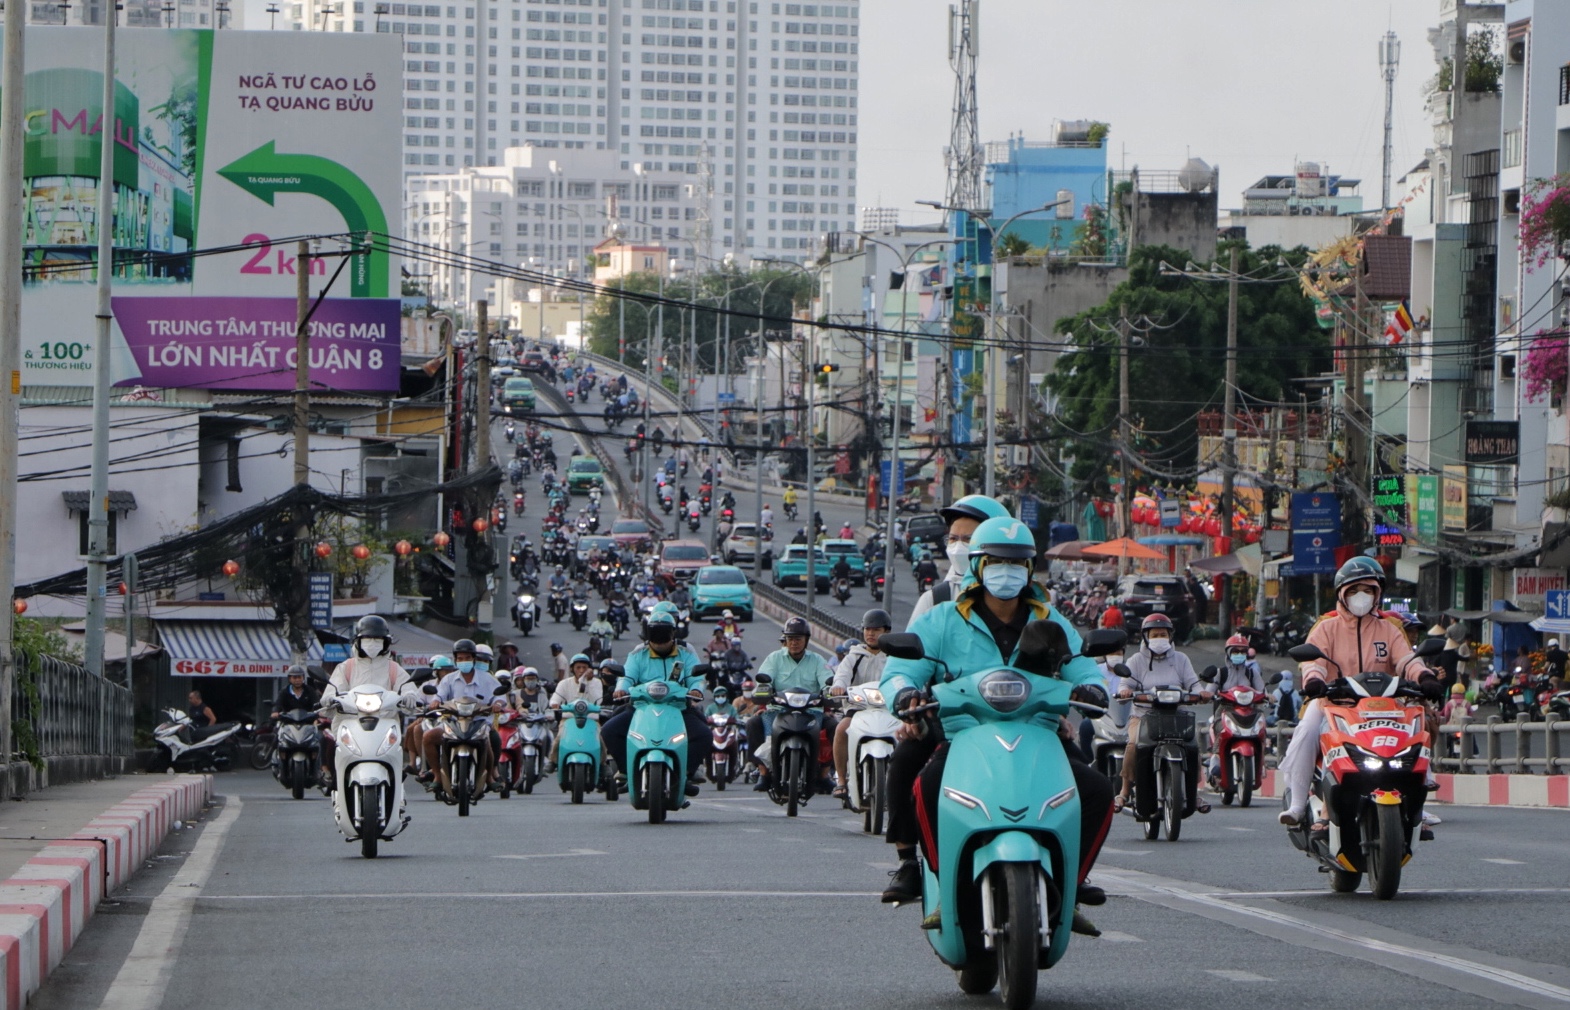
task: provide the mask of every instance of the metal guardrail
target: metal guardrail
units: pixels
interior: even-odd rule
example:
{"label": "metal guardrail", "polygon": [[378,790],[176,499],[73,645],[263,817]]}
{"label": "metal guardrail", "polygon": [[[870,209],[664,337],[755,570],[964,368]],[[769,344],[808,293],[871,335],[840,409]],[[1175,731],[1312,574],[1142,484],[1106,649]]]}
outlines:
{"label": "metal guardrail", "polygon": [[1434,762],[1437,769],[1462,774],[1560,774],[1570,772],[1570,747],[1566,746],[1565,736],[1570,733],[1570,721],[1551,715],[1543,722],[1530,722],[1524,714],[1512,722],[1500,719],[1497,715],[1479,721],[1466,716],[1458,723],[1440,726],[1434,748]]}
{"label": "metal guardrail", "polygon": [[[835,636],[835,642],[848,638],[859,639],[861,633],[859,628],[830,612],[811,606],[809,622],[830,632]],[[753,594],[768,600],[790,613],[799,614],[802,610],[802,601],[789,592],[756,580],[750,580]]]}
{"label": "metal guardrail", "polygon": [[[13,656],[19,674],[12,692],[13,719],[30,727],[39,757],[98,756],[133,757],[133,692],[96,675],[81,665],[49,656],[31,657],[18,650]],[[29,681],[37,687],[36,699],[24,681]]]}
{"label": "metal guardrail", "polygon": [[[701,415],[685,406],[679,397],[656,383],[644,380],[645,396],[663,403],[663,409],[674,412],[679,423],[688,423],[709,439],[712,448],[724,457],[728,470],[736,472],[737,464],[733,453],[725,448],[718,435]],[[629,380],[645,378],[641,373],[631,372],[623,365],[615,361],[580,349],[577,353],[578,358],[593,364],[597,371],[603,370],[607,374],[613,375],[627,372]]]}
{"label": "metal guardrail", "polygon": [[663,536],[664,525],[660,516],[644,510],[640,494],[636,493],[622,473],[613,456],[607,452],[598,436],[588,430],[581,417],[560,391],[548,383],[536,384],[536,394],[551,402],[564,424],[582,437],[590,452],[600,463],[616,494],[621,513],[631,518],[640,518],[647,522],[656,536]]}

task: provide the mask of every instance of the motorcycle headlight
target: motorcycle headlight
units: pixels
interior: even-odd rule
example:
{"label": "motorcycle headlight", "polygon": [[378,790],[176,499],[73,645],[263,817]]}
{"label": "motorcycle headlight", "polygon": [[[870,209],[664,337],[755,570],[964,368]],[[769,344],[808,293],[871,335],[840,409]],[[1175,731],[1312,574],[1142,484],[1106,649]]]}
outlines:
{"label": "motorcycle headlight", "polygon": [[1020,674],[1011,670],[998,670],[983,677],[978,685],[978,694],[999,712],[1008,713],[1015,711],[1022,706],[1031,693],[1030,683]]}
{"label": "motorcycle headlight", "polygon": [[886,704],[885,699],[881,691],[876,688],[867,687],[860,690],[867,704],[881,706]]}
{"label": "motorcycle headlight", "polygon": [[810,695],[804,692],[786,691],[783,695],[786,706],[793,708],[802,708],[806,707],[810,699]]}
{"label": "motorcycle headlight", "polygon": [[376,714],[382,709],[382,701],[379,695],[355,694],[355,709],[364,714]]}
{"label": "motorcycle headlight", "polygon": [[533,596],[525,595],[518,597],[518,605],[521,607],[528,607],[533,605],[535,599]]}
{"label": "motorcycle headlight", "polygon": [[363,756],[362,752],[354,740],[352,733],[346,725],[340,732],[338,738],[338,745],[350,753],[356,756]]}
{"label": "motorcycle headlight", "polygon": [[662,701],[668,697],[670,692],[670,685],[665,681],[656,681],[650,683],[646,689],[646,694],[651,700],[658,701]]}

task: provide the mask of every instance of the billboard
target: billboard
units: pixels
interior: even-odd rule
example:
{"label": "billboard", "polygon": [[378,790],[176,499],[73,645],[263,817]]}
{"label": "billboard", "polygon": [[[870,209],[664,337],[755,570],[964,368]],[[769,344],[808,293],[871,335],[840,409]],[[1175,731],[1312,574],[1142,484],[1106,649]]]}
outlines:
{"label": "billboard", "polygon": [[[297,237],[384,232],[398,215],[401,183],[400,54],[396,35],[172,30],[126,31],[117,36],[116,94],[112,116],[103,116],[101,30],[84,27],[40,27],[29,30],[25,94],[23,384],[84,387],[93,383],[99,158],[105,132],[115,146],[113,243],[115,249],[113,382],[120,386],[198,386],[250,390],[290,390],[293,386]],[[312,321],[311,380],[316,388],[355,391],[397,390],[399,342],[399,270],[385,252],[352,255]],[[342,243],[326,239],[309,264],[314,298],[337,269]]]}

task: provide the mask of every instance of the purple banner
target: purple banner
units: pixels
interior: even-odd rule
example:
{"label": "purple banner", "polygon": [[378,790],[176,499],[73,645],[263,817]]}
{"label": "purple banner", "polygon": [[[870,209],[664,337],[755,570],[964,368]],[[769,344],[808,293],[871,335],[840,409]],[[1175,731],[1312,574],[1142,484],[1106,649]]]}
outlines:
{"label": "purple banner", "polygon": [[[292,298],[240,297],[114,297],[111,307],[141,375],[115,383],[121,386],[134,385],[268,391],[295,389],[296,303]],[[397,392],[400,378],[400,303],[398,299],[328,299],[311,317],[310,372],[311,388],[347,392]]]}

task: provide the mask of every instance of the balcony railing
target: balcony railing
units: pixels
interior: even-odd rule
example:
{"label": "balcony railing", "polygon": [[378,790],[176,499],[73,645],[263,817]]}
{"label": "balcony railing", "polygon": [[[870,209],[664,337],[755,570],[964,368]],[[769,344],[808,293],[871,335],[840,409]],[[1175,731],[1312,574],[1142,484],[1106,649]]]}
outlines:
{"label": "balcony railing", "polygon": [[1561,67],[1560,74],[1558,105],[1570,105],[1570,63]]}

